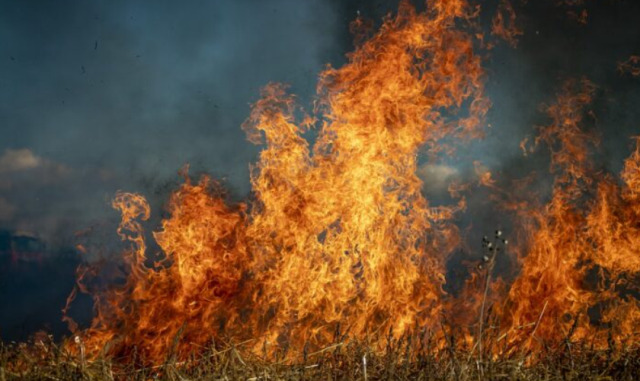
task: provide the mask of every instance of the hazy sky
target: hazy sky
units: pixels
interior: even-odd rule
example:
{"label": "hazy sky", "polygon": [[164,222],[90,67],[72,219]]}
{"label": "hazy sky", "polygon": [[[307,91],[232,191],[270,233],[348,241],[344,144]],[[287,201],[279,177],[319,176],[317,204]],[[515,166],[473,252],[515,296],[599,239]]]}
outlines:
{"label": "hazy sky", "polygon": [[46,235],[109,212],[108,201],[116,189],[148,192],[172,179],[183,163],[190,162],[195,171],[205,171],[224,178],[240,194],[248,191],[248,164],[255,159],[258,148],[247,142],[239,126],[249,113],[249,103],[256,100],[261,87],[271,81],[291,83],[293,91],[308,99],[313,91],[317,74],[330,57],[335,57],[347,23],[342,21],[334,4],[324,1],[113,1],[0,1],[0,167],[0,226]]}

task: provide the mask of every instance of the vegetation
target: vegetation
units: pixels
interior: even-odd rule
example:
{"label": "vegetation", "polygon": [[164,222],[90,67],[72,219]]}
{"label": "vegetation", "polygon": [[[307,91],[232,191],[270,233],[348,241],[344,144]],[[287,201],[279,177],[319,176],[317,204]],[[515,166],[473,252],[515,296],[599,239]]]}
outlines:
{"label": "vegetation", "polygon": [[[481,360],[468,351],[457,349],[455,344],[432,350],[422,345],[418,350],[412,343],[416,339],[389,340],[384,350],[375,353],[363,342],[338,342],[320,351],[299,354],[298,361],[283,361],[285,357],[292,358],[286,349],[269,356],[250,355],[244,348],[250,343],[226,344],[214,343],[208,349],[179,362],[176,355],[170,355],[163,365],[145,366],[135,353],[123,359],[97,359],[93,361],[84,361],[82,354],[73,355],[56,345],[50,336],[43,336],[28,343],[5,343],[0,345],[0,381],[11,380],[232,380],[240,379],[249,380],[460,380],[494,379],[517,380],[633,380],[640,372],[640,350],[636,347],[617,347],[612,343],[609,348],[598,350],[585,343],[567,342],[562,346],[535,353],[519,352],[498,357],[484,356]],[[456,340],[452,336],[450,344]]]}

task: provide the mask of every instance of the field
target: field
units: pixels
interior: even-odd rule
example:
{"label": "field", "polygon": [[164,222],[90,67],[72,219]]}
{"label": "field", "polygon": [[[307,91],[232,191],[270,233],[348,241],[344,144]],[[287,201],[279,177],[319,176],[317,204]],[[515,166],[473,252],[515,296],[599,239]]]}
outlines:
{"label": "field", "polygon": [[243,349],[244,343],[233,345],[212,344],[210,348],[184,361],[176,361],[176,356],[170,355],[163,365],[149,367],[141,366],[135,355],[125,359],[98,359],[94,361],[83,361],[81,356],[72,356],[47,337],[28,343],[4,343],[0,348],[0,380],[203,380],[387,380],[477,380],[482,379],[527,380],[634,380],[640,372],[640,352],[638,348],[618,347],[612,344],[609,348],[598,350],[591,348],[588,344],[568,341],[562,346],[537,353],[521,352],[481,359],[470,355],[468,350],[457,350],[450,346],[437,350],[422,348],[414,350],[410,340],[390,340],[384,350],[374,353],[364,342],[339,342],[320,351],[300,354],[298,361],[281,361],[289,353],[281,352],[267,358],[248,354]]}

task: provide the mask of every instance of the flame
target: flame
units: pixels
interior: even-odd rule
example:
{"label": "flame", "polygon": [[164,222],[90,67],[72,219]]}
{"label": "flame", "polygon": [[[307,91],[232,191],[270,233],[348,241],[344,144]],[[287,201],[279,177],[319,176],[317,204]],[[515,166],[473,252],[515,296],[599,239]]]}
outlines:
{"label": "flame", "polygon": [[[328,67],[320,76],[315,116],[296,117],[302,113],[284,85],[268,84],[243,127],[251,142],[265,145],[251,175],[254,198],[240,204],[228,204],[218,188],[207,176],[195,185],[187,181],[169,200],[170,216],[153,235],[166,258],[149,267],[142,224],[149,216],[149,206],[140,194],[119,193],[112,205],[123,214],[118,234],[131,245],[124,258],[129,271],[124,285],[96,295],[96,318],[82,336],[88,353],[98,353],[108,342],[111,354],[127,354],[135,346],[144,359],[160,362],[174,349],[190,351],[226,337],[254,340],[256,351],[285,344],[297,350],[327,345],[341,331],[353,338],[365,338],[376,332],[399,337],[417,327],[439,327],[442,305],[445,261],[460,239],[452,218],[465,202],[433,208],[421,193],[422,182],[416,175],[418,151],[425,145],[432,156],[453,152],[452,142],[482,137],[482,122],[490,103],[483,96],[483,72],[480,59],[474,52],[474,36],[460,28],[460,23],[472,24],[477,11],[462,0],[435,2],[425,13],[419,13],[407,2],[401,3],[397,16],[387,18],[378,32],[348,55],[348,63],[339,69]],[[316,124],[321,128],[313,146],[301,135]]]}
{"label": "flame", "polygon": [[478,178],[478,182],[482,185],[488,187],[493,187],[495,183],[495,179],[494,179],[492,174],[486,166],[479,161],[474,161],[473,164],[475,173]]}
{"label": "flame", "polygon": [[514,48],[518,45],[518,38],[524,34],[523,30],[516,24],[517,15],[509,0],[501,0],[498,6],[498,8],[492,20],[492,28],[491,33],[501,38]]}
{"label": "flame", "polygon": [[569,339],[588,340],[599,346],[606,346],[608,337],[613,333],[613,340],[622,341],[634,334],[632,327],[638,322],[637,301],[620,297],[623,291],[633,289],[633,275],[640,270],[638,252],[638,221],[636,192],[639,158],[638,148],[626,162],[622,175],[624,184],[621,188],[612,177],[596,171],[590,154],[598,138],[582,129],[583,116],[591,114],[585,111],[594,96],[595,86],[586,80],[566,82],[555,103],[546,108],[553,123],[541,128],[535,143],[545,142],[551,151],[551,168],[556,174],[551,200],[541,210],[536,207],[524,208],[520,211],[528,244],[526,254],[522,259],[520,274],[511,287],[500,311],[504,331],[510,333],[512,342],[534,350],[543,344],[557,344]]}
{"label": "flame", "polygon": [[627,60],[618,63],[617,69],[621,74],[628,73],[633,76],[636,77],[640,76],[640,56],[631,55]]}
{"label": "flame", "polygon": [[532,332],[534,328],[537,337],[547,340],[554,339],[561,332],[568,332],[575,319],[587,319],[586,312],[591,302],[589,292],[583,288],[584,270],[578,266],[584,255],[580,241],[576,240],[580,233],[584,218],[581,212],[581,197],[591,183],[589,153],[594,140],[593,136],[583,132],[581,126],[584,110],[590,103],[595,89],[591,83],[584,81],[580,83],[567,82],[555,103],[547,107],[546,111],[552,120],[552,124],[540,128],[535,143],[546,142],[551,152],[551,169],[556,175],[552,196],[548,204],[541,210],[535,207],[521,212],[530,244],[522,264],[521,272],[509,291],[502,315],[509,330],[530,332],[530,337],[519,333],[513,334],[515,340],[523,340],[530,345],[536,345]]}
{"label": "flame", "polygon": [[579,13],[575,11],[567,11],[567,16],[568,14],[569,18],[577,22],[578,24],[585,25],[588,23],[588,12],[586,9],[582,9]]}
{"label": "flame", "polygon": [[[130,247],[122,254],[126,272],[119,285],[95,291],[86,284],[99,273],[90,269],[78,272],[78,285],[68,300],[69,305],[78,290],[94,294],[95,316],[89,329],[79,332],[86,354],[125,356],[135,351],[146,362],[159,363],[175,353],[186,355],[219,341],[246,342],[254,353],[271,353],[286,347],[294,355],[348,339],[366,340],[373,348],[381,348],[388,336],[399,338],[419,330],[434,332],[461,331],[460,345],[477,348],[479,353],[498,351],[495,346],[482,346],[490,318],[508,352],[588,339],[600,346],[632,338],[640,317],[637,300],[631,297],[640,267],[640,144],[627,160],[619,182],[614,176],[597,171],[592,156],[599,139],[583,125],[595,118],[589,108],[597,89],[589,80],[569,80],[562,86],[555,101],[544,108],[551,122],[539,128],[530,148],[525,140],[520,144],[527,156],[541,145],[548,147],[554,182],[548,203],[525,189],[532,183],[531,175],[506,190],[499,185],[500,179],[479,161],[473,163],[479,184],[492,192],[491,200],[503,199],[503,208],[514,215],[516,243],[509,251],[518,258],[519,271],[514,282],[494,278],[494,263],[506,250],[507,240],[496,232],[495,242],[485,239],[483,264],[475,268],[458,298],[444,292],[445,264],[449,255],[462,244],[454,218],[467,206],[463,195],[476,185],[452,183],[449,188],[454,204],[433,207],[422,193],[424,183],[417,175],[419,153],[425,150],[430,158],[454,154],[454,145],[483,136],[484,117],[490,105],[484,94],[484,73],[476,47],[483,44],[474,23],[479,11],[463,0],[433,1],[422,14],[403,1],[395,17],[387,16],[378,32],[370,34],[370,24],[359,18],[351,26],[358,36],[356,47],[342,68],[327,67],[320,75],[314,112],[307,114],[282,84],[268,84],[243,127],[252,143],[265,145],[251,171],[252,197],[242,202],[229,203],[221,186],[206,175],[194,184],[184,169],[185,181],[167,203],[169,215],[152,235],[162,254],[159,258],[149,256],[143,222],[149,219],[151,210],[143,195],[118,192],[112,204],[123,215],[118,234]],[[515,14],[508,1],[503,1],[492,31],[516,45]],[[320,129],[314,142],[304,138],[304,133],[313,128]]]}

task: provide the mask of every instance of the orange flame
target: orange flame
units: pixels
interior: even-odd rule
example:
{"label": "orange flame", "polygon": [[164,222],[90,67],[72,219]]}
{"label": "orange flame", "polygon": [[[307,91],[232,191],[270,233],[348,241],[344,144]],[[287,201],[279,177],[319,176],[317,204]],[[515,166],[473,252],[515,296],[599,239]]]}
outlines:
{"label": "orange flame", "polygon": [[509,0],[501,0],[498,6],[498,9],[493,18],[492,23],[492,29],[491,33],[503,39],[512,47],[516,47],[518,43],[518,39],[524,32],[517,26],[516,21],[517,16],[515,11]]}
{"label": "orange flame", "polygon": [[587,320],[587,309],[591,302],[589,292],[583,288],[584,269],[578,267],[584,253],[576,239],[580,233],[584,218],[581,212],[581,197],[592,182],[590,175],[589,146],[595,141],[592,136],[583,132],[580,126],[585,108],[591,101],[595,87],[585,80],[580,83],[567,82],[556,103],[548,106],[546,111],[552,119],[552,124],[541,128],[535,143],[546,142],[551,152],[551,169],[557,174],[551,199],[544,209],[534,208],[522,211],[526,234],[530,243],[518,278],[510,288],[502,315],[509,330],[529,332],[529,337],[516,332],[512,334],[514,340],[524,340],[531,345],[536,345],[538,341],[532,340],[534,328],[537,337],[547,340],[555,339],[560,332],[568,332],[575,319]]}
{"label": "orange flame", "polygon": [[633,76],[636,77],[640,76],[640,56],[631,55],[627,60],[618,63],[617,69],[621,74],[628,73]]}
{"label": "orange flame", "polygon": [[558,343],[571,339],[590,339],[595,345],[606,346],[609,334],[617,341],[624,340],[634,334],[632,327],[638,322],[637,302],[619,298],[622,291],[632,286],[628,279],[640,270],[637,252],[639,246],[635,192],[639,156],[637,150],[627,161],[622,176],[626,184],[621,189],[610,176],[601,174],[594,169],[590,153],[597,140],[593,135],[584,132],[580,125],[596,88],[589,81],[567,81],[555,104],[546,108],[553,123],[541,128],[536,143],[543,141],[550,147],[552,169],[556,174],[552,197],[544,209],[533,208],[521,210],[529,243],[519,276],[513,284],[500,311],[505,332],[509,332],[513,342],[534,349],[545,343]]}
{"label": "orange flame", "polygon": [[[422,182],[416,175],[418,152],[425,144],[433,156],[440,152],[453,153],[451,141],[480,137],[482,121],[490,103],[483,97],[483,72],[480,58],[474,54],[473,34],[461,30],[458,23],[471,23],[476,13],[464,0],[437,1],[426,13],[418,13],[406,1],[401,4],[397,16],[386,18],[380,30],[348,56],[349,62],[340,69],[328,68],[320,75],[317,108],[318,120],[308,117],[297,123],[295,100],[281,84],[267,85],[244,127],[251,142],[265,144],[251,177],[255,199],[236,205],[228,205],[205,176],[196,186],[187,181],[169,200],[170,216],[153,236],[167,258],[152,268],[146,266],[144,233],[138,219],[148,219],[149,207],[141,195],[119,193],[113,204],[123,214],[119,234],[132,245],[124,260],[130,269],[125,285],[96,297],[96,318],[83,336],[88,353],[96,353],[110,341],[110,352],[121,354],[136,346],[145,359],[161,362],[179,340],[180,350],[188,351],[223,337],[254,338],[256,350],[279,343],[300,350],[304,345],[318,347],[331,342],[340,329],[353,338],[363,338],[377,331],[399,337],[416,327],[439,327],[445,257],[459,244],[458,232],[450,219],[464,204],[432,208],[421,192]],[[322,127],[313,147],[300,135],[317,122]],[[466,117],[451,116],[466,109]]]}
{"label": "orange flame", "polygon": [[[90,328],[80,333],[87,354],[127,355],[135,348],[144,361],[159,363],[171,354],[197,352],[214,340],[246,340],[255,353],[285,347],[297,352],[329,345],[335,339],[367,339],[374,348],[382,346],[386,333],[396,338],[420,330],[456,329],[463,332],[462,346],[476,343],[479,353],[497,350],[482,344],[486,318],[495,320],[508,351],[531,350],[573,339],[590,339],[603,346],[610,337],[619,342],[632,337],[640,316],[637,300],[622,295],[633,290],[634,277],[640,270],[640,145],[626,162],[621,183],[595,169],[591,154],[599,140],[583,126],[597,88],[587,80],[565,82],[554,103],[544,108],[552,122],[540,128],[532,146],[547,145],[555,178],[549,203],[520,199],[516,193],[530,183],[531,176],[509,191],[498,187],[499,180],[481,162],[473,162],[480,184],[506,200],[503,207],[516,214],[518,243],[513,250],[521,268],[513,284],[491,278],[499,247],[488,240],[483,242],[489,253],[457,299],[443,291],[446,260],[462,241],[453,219],[467,204],[462,196],[472,185],[451,184],[450,191],[457,204],[433,207],[423,195],[423,181],[416,175],[418,154],[424,146],[431,158],[455,152],[452,144],[483,136],[482,124],[490,103],[484,96],[484,72],[474,46],[482,41],[473,24],[478,11],[463,0],[436,1],[422,14],[403,1],[396,16],[386,18],[379,31],[367,39],[361,38],[343,68],[326,68],[320,75],[316,107],[311,117],[303,113],[283,84],[266,85],[243,128],[251,142],[265,145],[251,173],[253,197],[245,202],[228,203],[221,186],[206,176],[194,185],[185,173],[186,182],[172,195],[168,205],[170,215],[152,235],[164,256],[151,265],[142,224],[151,215],[148,203],[140,194],[118,193],[112,205],[123,215],[118,234],[130,247],[123,255],[127,273],[122,284],[94,294],[95,316]],[[319,125],[319,135],[312,145],[302,133]],[[91,272],[79,272],[78,291],[89,292],[85,282]],[[368,26],[358,18],[351,29],[359,31]],[[517,36],[511,15],[509,38]],[[508,2],[501,3],[508,15],[514,13]],[[508,243],[496,232],[502,251]],[[533,153],[524,140],[521,146],[527,154]]]}

